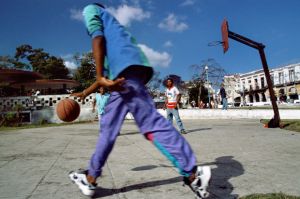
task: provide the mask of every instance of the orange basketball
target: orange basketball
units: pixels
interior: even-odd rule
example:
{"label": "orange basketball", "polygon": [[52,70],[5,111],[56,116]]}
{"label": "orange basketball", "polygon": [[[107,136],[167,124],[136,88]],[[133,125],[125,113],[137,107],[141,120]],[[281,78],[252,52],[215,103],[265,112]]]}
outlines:
{"label": "orange basketball", "polygon": [[79,104],[75,101],[71,99],[63,99],[57,104],[56,111],[57,115],[62,121],[69,122],[73,121],[79,116],[80,112],[80,108]]}

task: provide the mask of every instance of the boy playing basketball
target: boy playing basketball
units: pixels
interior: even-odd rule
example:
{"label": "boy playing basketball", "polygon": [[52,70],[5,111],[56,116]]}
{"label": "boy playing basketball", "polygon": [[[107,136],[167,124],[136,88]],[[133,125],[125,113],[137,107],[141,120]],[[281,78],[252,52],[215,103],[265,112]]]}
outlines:
{"label": "boy playing basketball", "polygon": [[[92,44],[93,54],[96,65],[97,80],[91,86],[80,93],[75,93],[74,95],[83,99],[100,86],[108,87],[112,91],[104,113],[101,118],[101,135],[98,139],[95,151],[91,158],[88,169],[83,171],[70,172],[69,176],[72,181],[76,183],[84,195],[92,196],[95,192],[96,180],[101,175],[103,167],[111,151],[119,133],[125,117],[128,112],[132,114],[142,134],[150,141],[178,168],[179,172],[184,178],[184,183],[190,186],[198,198],[204,198],[208,196],[206,189],[211,176],[211,172],[208,166],[201,167],[196,165],[196,158],[190,146],[187,142],[173,126],[162,116],[156,110],[152,99],[148,93],[145,85],[152,77],[153,71],[146,58],[137,45],[130,33],[110,14],[105,9],[101,4],[92,4],[85,7],[83,13],[88,32],[92,39]],[[104,67],[104,58],[106,58],[109,68]],[[105,74],[109,77],[105,79]]]}

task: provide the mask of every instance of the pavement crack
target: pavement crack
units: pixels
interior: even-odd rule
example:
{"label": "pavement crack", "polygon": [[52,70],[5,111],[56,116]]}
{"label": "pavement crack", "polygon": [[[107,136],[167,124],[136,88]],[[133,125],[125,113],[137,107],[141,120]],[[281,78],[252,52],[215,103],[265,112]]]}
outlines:
{"label": "pavement crack", "polygon": [[[145,150],[144,149],[144,147],[142,147],[138,144],[136,142],[132,142],[133,144],[137,146],[140,150],[144,151],[144,155],[145,154],[147,154],[152,157],[153,160],[156,160],[154,161],[158,164],[156,165],[161,165],[161,160],[157,159],[158,158]],[[176,174],[178,174],[178,172],[175,167],[171,166],[169,167],[174,171],[175,171]],[[127,140],[131,140],[127,137],[129,136],[124,136]],[[154,145],[153,146],[154,148]]]}
{"label": "pavement crack", "polygon": [[48,138],[46,138],[42,140],[36,144],[34,148],[31,147],[29,148],[24,152],[23,153],[14,155],[13,159],[7,161],[7,162],[0,166],[0,168],[4,167],[5,166],[11,162],[15,160],[20,157],[25,157],[27,153],[28,155],[29,151],[31,151],[42,143],[46,141]]}
{"label": "pavement crack", "polygon": [[64,148],[59,154],[57,158],[55,160],[51,165],[48,170],[39,181],[31,193],[25,198],[27,199],[31,198],[34,193],[45,178],[49,173],[53,167],[59,159],[61,156],[65,151],[73,139],[75,137],[72,137],[68,142]]}
{"label": "pavement crack", "polygon": [[112,179],[113,190],[115,190],[114,193],[115,196],[116,194],[117,198],[122,198],[119,196],[119,192],[116,190],[118,190],[115,182],[115,178],[111,169],[109,165],[109,161],[108,160],[106,164],[107,166],[107,167]]}

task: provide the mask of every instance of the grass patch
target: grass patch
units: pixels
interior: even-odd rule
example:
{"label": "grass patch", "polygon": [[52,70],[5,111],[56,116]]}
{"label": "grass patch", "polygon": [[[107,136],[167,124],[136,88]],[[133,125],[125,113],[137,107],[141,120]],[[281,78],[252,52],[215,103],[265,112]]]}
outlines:
{"label": "grass patch", "polygon": [[[300,120],[297,120],[287,119],[285,120],[281,120],[281,122],[283,125],[283,129],[297,132],[300,132]],[[270,121],[268,120],[265,119],[261,120],[261,123],[266,124]]]}
{"label": "grass patch", "polygon": [[281,193],[271,193],[269,194],[254,194],[242,197],[239,199],[300,199],[300,197],[298,196],[292,196]]}
{"label": "grass patch", "polygon": [[7,131],[23,129],[37,128],[52,127],[61,126],[72,125],[88,123],[91,123],[91,121],[82,121],[80,122],[64,123],[54,123],[38,124],[24,124],[20,126],[16,127],[0,127],[0,132],[3,131]]}

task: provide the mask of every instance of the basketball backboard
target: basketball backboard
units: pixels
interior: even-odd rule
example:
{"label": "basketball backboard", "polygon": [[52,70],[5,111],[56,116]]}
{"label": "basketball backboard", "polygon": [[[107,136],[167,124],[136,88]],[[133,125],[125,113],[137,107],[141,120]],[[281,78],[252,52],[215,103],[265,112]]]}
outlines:
{"label": "basketball backboard", "polygon": [[224,19],[222,23],[221,30],[222,36],[222,40],[223,52],[226,53],[229,47],[228,36],[228,23],[226,19]]}

